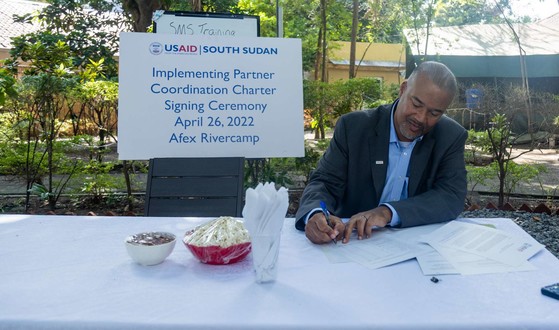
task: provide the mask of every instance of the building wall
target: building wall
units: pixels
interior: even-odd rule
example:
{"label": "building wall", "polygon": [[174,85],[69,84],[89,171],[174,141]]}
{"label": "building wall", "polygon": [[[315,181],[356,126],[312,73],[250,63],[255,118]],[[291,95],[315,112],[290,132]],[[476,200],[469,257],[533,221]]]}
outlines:
{"label": "building wall", "polygon": [[9,50],[10,49],[4,49],[0,48],[0,61],[4,60],[10,57]]}
{"label": "building wall", "polygon": [[[359,61],[363,57],[363,60],[374,61],[389,61],[405,63],[405,49],[403,44],[370,43],[362,42],[356,42],[356,60]],[[331,59],[345,59],[349,60],[351,43],[342,41],[335,42],[331,42],[330,49],[331,54],[329,55]],[[365,57],[362,56],[365,52]]]}
{"label": "building wall", "polygon": [[[359,78],[377,78],[382,80],[386,84],[401,84],[404,78],[400,75],[400,70],[396,68],[368,67],[358,67],[356,77]],[[339,80],[344,80],[349,79],[349,65],[335,65],[330,63],[328,67],[328,81],[331,82]]]}
{"label": "building wall", "polygon": [[[368,77],[381,79],[384,83],[391,84],[401,84],[405,72],[406,54],[404,44],[395,44],[373,43],[358,42],[356,45],[356,77],[361,78]],[[351,42],[331,42],[328,67],[328,77],[327,81],[331,82],[339,80],[349,79],[349,65]],[[332,63],[343,61],[343,64]]]}

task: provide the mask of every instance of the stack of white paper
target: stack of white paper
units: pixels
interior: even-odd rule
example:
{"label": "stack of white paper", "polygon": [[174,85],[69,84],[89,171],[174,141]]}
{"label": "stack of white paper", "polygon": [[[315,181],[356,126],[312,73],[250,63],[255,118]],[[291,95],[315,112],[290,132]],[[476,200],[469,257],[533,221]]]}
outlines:
{"label": "stack of white paper", "polygon": [[504,231],[475,223],[464,222],[465,218],[449,222],[401,229],[385,229],[375,230],[371,238],[364,240],[354,240],[340,246],[324,245],[320,247],[332,263],[349,262],[355,262],[372,269],[383,267],[411,259],[416,258],[424,275],[459,274],[470,275],[474,274],[495,273],[532,270],[536,268],[528,260],[544,247],[531,238],[527,239],[512,235]]}
{"label": "stack of white paper", "polygon": [[[419,256],[418,260],[423,270],[427,274],[455,273],[468,274],[477,274],[533,270],[534,266],[527,261],[544,247],[534,240],[525,240],[501,230],[481,225],[457,221],[452,221],[422,238],[431,246],[445,259],[442,259],[435,254]],[[437,264],[439,268],[426,269],[427,264],[433,266]],[[437,259],[439,263],[433,262]]]}

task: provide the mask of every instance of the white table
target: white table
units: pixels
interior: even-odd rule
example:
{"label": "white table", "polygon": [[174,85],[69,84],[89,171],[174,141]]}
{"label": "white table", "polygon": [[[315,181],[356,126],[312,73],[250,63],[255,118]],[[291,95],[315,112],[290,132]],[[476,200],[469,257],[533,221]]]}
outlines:
{"label": "white table", "polygon": [[[165,262],[156,266],[146,267],[133,263],[126,253],[123,242],[128,235],[144,231],[170,231],[180,238],[187,230],[209,219],[189,218],[98,217],[0,215],[0,329],[289,329],[467,329],[559,329],[559,301],[540,294],[540,287],[559,281],[559,260],[545,249],[530,260],[539,269],[535,271],[471,276],[452,275],[440,276],[441,282],[435,283],[422,274],[416,261],[412,260],[388,267],[372,270],[355,263],[330,264],[321,250],[309,242],[302,233],[294,230],[293,219],[286,220],[280,247],[278,279],[272,284],[255,284],[250,255],[244,262],[226,266],[213,266],[199,263],[179,240],[173,252]],[[485,219],[501,229],[523,235],[528,235],[509,219]]]}

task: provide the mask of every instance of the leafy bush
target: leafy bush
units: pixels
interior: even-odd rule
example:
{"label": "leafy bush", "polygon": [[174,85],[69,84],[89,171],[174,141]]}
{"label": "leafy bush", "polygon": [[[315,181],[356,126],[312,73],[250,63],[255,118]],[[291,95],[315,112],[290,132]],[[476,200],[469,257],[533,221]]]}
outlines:
{"label": "leafy bush", "polygon": [[303,85],[304,89],[304,108],[308,109],[313,119],[311,127],[319,132],[319,138],[325,138],[324,132],[327,127],[332,127],[337,117],[349,112],[362,109],[366,103],[373,102],[381,97],[381,84],[379,80],[372,78],[356,78],[348,80],[342,80],[330,83],[326,83],[318,81],[305,80]]}
{"label": "leafy bush", "polygon": [[106,196],[110,195],[119,190],[123,190],[125,186],[124,182],[124,178],[120,177],[121,176],[116,177],[110,173],[116,165],[111,162],[99,162],[96,160],[92,160],[86,164],[83,169],[80,176],[83,181],[81,185],[81,192],[90,195],[94,202],[99,203]]}

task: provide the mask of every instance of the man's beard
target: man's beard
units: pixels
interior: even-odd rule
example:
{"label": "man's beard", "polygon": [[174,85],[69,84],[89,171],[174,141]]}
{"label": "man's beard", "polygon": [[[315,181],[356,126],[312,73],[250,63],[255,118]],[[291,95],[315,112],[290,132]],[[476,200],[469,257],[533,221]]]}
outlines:
{"label": "man's beard", "polygon": [[[422,124],[412,120],[406,119],[407,120],[400,124],[400,129],[401,133],[405,138],[413,141],[415,139],[420,136],[424,134],[425,130],[425,125]],[[411,127],[418,127],[420,128],[418,132],[414,133],[410,128]]]}

